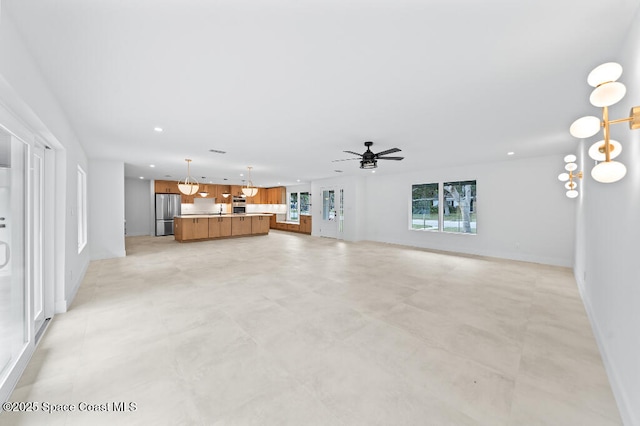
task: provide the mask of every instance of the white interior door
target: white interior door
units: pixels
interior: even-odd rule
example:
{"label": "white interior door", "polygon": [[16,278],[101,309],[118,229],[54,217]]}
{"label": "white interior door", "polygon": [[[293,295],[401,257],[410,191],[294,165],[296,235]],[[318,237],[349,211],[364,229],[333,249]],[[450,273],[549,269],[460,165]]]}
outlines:
{"label": "white interior door", "polygon": [[321,219],[319,233],[321,237],[337,238],[341,239],[344,231],[344,211],[343,207],[344,203],[344,190],[341,188],[322,188],[322,206]]}

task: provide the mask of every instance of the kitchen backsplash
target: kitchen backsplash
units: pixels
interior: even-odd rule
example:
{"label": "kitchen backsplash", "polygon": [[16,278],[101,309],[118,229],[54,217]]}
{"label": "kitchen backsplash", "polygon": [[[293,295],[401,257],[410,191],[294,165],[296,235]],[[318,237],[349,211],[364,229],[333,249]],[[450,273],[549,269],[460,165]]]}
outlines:
{"label": "kitchen backsplash", "polygon": [[[222,213],[230,213],[230,204],[225,204],[215,203],[215,199],[195,198],[193,203],[185,203],[181,204],[181,214],[185,215],[192,214],[218,214],[222,207]],[[246,213],[263,213],[286,214],[287,210],[286,204],[246,204]]]}

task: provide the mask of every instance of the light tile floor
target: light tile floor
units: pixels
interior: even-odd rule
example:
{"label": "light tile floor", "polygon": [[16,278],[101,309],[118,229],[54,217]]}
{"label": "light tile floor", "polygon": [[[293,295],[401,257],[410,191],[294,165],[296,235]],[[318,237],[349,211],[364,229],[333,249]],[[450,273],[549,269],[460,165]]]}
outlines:
{"label": "light tile floor", "polygon": [[[179,244],[170,237],[127,237],[127,257],[92,262],[70,311],[55,317],[10,400],[74,404],[75,413],[2,413],[1,424],[94,425],[131,424],[152,425],[618,425],[622,423],[571,270],[528,263],[428,251],[376,243],[352,243],[274,231],[268,236]],[[80,403],[107,404],[114,402],[136,402],[136,412],[79,412]]]}

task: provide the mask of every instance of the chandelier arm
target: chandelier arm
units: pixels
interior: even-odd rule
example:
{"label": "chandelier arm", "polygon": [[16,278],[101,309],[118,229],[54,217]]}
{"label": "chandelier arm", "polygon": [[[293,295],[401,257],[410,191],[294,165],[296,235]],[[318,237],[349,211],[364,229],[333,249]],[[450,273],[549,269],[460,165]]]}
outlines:
{"label": "chandelier arm", "polygon": [[626,118],[618,119],[614,120],[610,120],[609,123],[610,124],[616,124],[620,123],[629,122],[633,120],[633,117],[628,117]]}

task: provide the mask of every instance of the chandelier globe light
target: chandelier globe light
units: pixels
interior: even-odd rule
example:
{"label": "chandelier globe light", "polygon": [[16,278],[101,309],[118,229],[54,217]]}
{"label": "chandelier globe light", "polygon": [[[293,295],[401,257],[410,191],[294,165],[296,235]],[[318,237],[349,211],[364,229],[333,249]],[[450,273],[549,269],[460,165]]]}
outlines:
{"label": "chandelier globe light", "polygon": [[182,181],[178,181],[178,188],[181,193],[187,195],[193,195],[197,193],[199,188],[199,185],[196,179],[190,176],[190,165],[191,159],[184,159],[187,163],[188,169],[188,174],[186,178]]}
{"label": "chandelier globe light", "polygon": [[242,191],[243,195],[247,197],[251,197],[255,196],[258,192],[258,188],[254,186],[252,181],[251,178],[251,173],[252,167],[248,165],[248,171],[249,169],[247,183],[245,187],[242,187]]}

